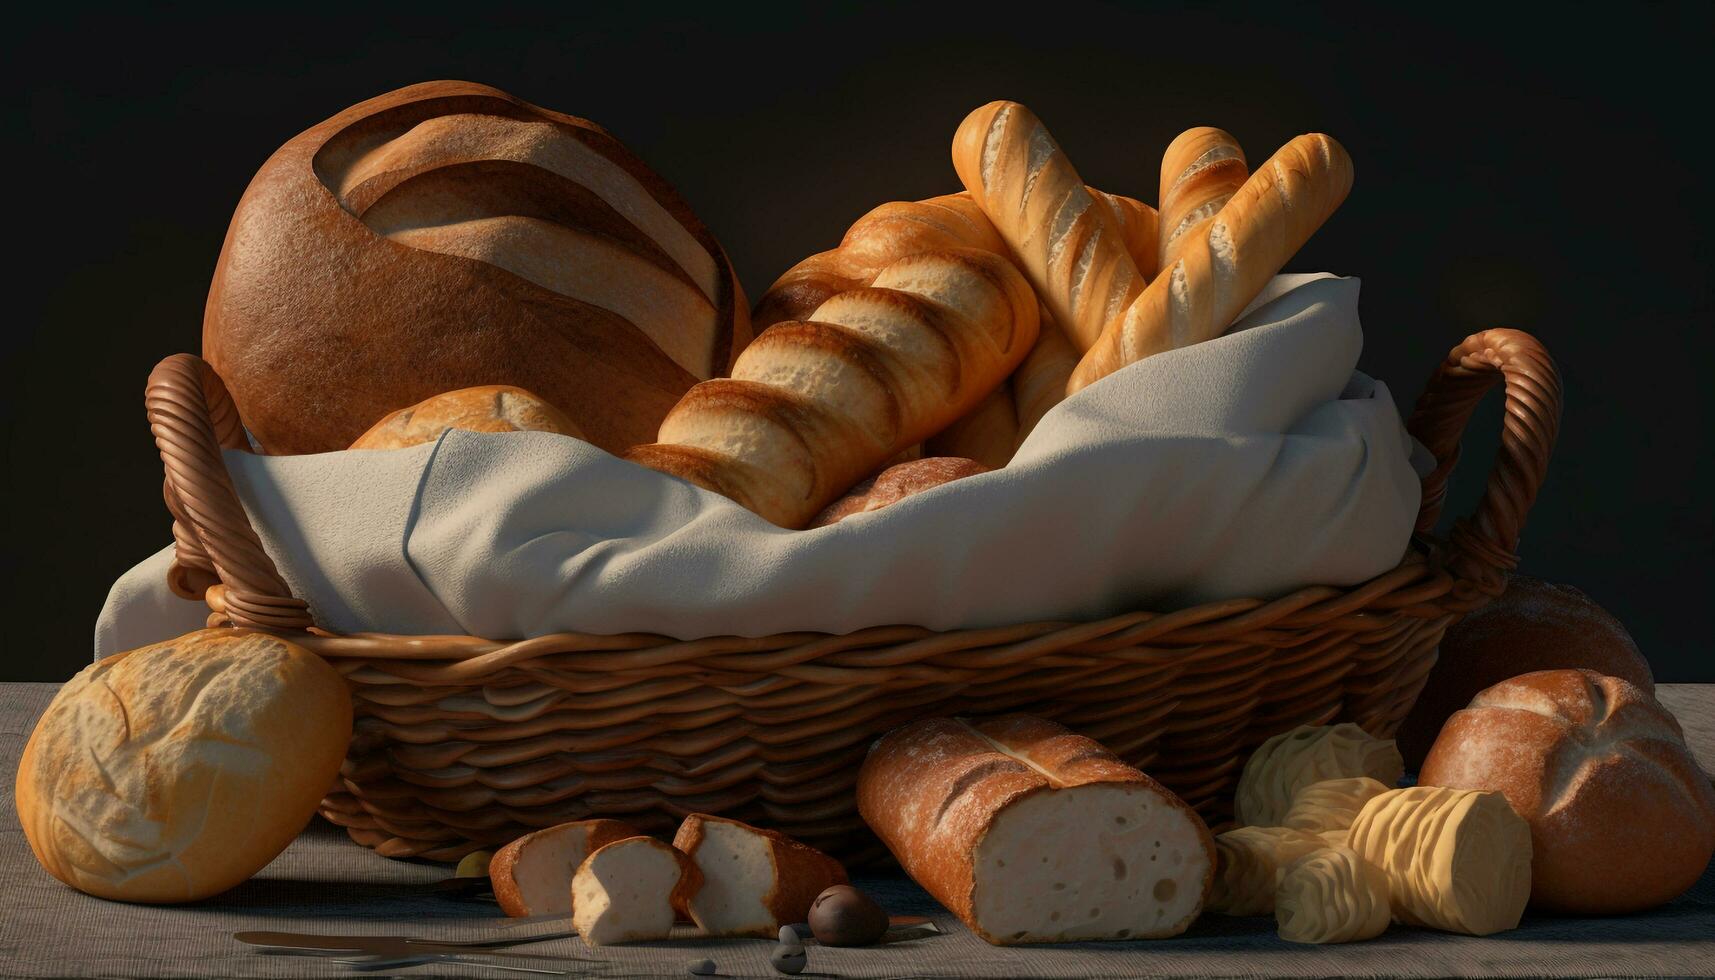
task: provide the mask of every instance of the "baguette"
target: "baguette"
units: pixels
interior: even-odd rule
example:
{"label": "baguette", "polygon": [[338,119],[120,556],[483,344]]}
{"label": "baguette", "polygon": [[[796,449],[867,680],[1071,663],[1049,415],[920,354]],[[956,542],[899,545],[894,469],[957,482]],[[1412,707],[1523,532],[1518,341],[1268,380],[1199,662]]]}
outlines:
{"label": "baguette", "polygon": [[[955,457],[974,460],[989,469],[1002,468],[1008,463],[1020,438],[1014,391],[1010,379],[996,388],[977,406],[925,441],[922,452],[925,457]],[[1028,354],[1017,370],[1021,371],[1030,358]],[[1032,352],[1041,346],[1040,337]]]}
{"label": "baguette", "polygon": [[656,443],[631,449],[626,458],[727,496],[780,527],[801,528],[826,505],[893,456],[927,438],[976,406],[1018,366],[1037,338],[1037,305],[1026,282],[1006,259],[991,251],[960,248],[926,251],[891,262],[867,287],[844,290],[821,303],[808,320],[777,322],[759,335],[736,361],[731,378],[708,381],[691,388],[664,420]]}
{"label": "baguette", "polygon": [[1213,843],[1199,816],[1173,794],[1096,743],[1051,722],[1025,716],[1010,716],[973,723],[944,718],[922,720],[890,733],[874,745],[859,772],[857,792],[860,814],[912,877],[983,939],[995,944],[1160,938],[1180,934],[1198,914],[1211,883],[1214,864]]}
{"label": "baguette", "polygon": [[1174,264],[1192,232],[1212,218],[1242,186],[1249,176],[1242,149],[1230,134],[1214,127],[1197,127],[1180,134],[1169,146],[1163,157],[1160,178],[1161,217],[1158,224],[1157,268],[1169,268]]}
{"label": "baguette", "polygon": [[1297,136],[1260,167],[1213,218],[1181,237],[1176,258],[1120,315],[1112,319],[1083,357],[1067,386],[1072,393],[1128,364],[1160,352],[1212,339],[1225,331],[1248,304],[1345,199],[1353,179],[1352,163],[1340,144],[1323,134]]}
{"label": "baguette", "polygon": [[1127,308],[1144,289],[1145,280],[1126,247],[1126,235],[1111,207],[1101,207],[1041,122],[1025,106],[1005,101],[990,103],[970,113],[956,131],[952,149],[953,164],[966,189],[996,227],[1055,320],[1082,352],[1117,325]]}

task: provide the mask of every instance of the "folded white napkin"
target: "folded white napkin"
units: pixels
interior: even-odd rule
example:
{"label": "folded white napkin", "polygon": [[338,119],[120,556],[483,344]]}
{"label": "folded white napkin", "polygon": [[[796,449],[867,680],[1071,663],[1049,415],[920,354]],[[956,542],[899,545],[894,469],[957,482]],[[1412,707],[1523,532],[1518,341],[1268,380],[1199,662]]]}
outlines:
{"label": "folded white napkin", "polygon": [[[839,633],[884,624],[917,624],[936,629],[1097,618],[1135,609],[1167,610],[1221,598],[1276,595],[1310,584],[1353,585],[1395,566],[1407,547],[1419,501],[1419,460],[1385,386],[1353,371],[1361,346],[1356,278],[1279,276],[1226,337],[1134,363],[1051,410],[1005,469],[963,479],[821,530],[783,531],[716,494],[615,458],[581,441],[544,433],[481,434],[450,430],[438,442],[408,449],[276,458],[229,451],[226,464],[270,555],[320,625],[333,630],[468,634],[504,640],[561,631],[659,633],[678,638],[807,630]],[[166,591],[167,549],[130,571],[115,585],[96,627],[98,657],[199,627],[208,610]]]}

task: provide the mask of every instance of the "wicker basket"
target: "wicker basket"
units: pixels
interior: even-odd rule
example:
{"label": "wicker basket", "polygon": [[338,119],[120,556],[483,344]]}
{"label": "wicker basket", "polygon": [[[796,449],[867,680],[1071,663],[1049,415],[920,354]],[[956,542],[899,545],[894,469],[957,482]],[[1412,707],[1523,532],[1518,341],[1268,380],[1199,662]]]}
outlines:
{"label": "wicker basket", "polygon": [[[1545,473],[1560,417],[1560,385],[1553,363],[1535,339],[1515,330],[1492,330],[1467,338],[1436,371],[1408,426],[1440,464],[1425,480],[1416,537],[1400,566],[1354,588],[1311,587],[1271,600],[1235,599],[1167,613],[1134,612],[1091,623],[1044,622],[940,633],[913,626],[881,626],[844,635],[805,633],[681,641],[644,633],[606,636],[566,633],[509,642],[462,636],[333,635],[314,628],[307,604],[291,596],[251,526],[227,476],[220,448],[248,448],[234,405],[211,367],[191,355],[170,356],[150,374],[147,413],[166,468],[165,498],[175,520],[174,592],[209,604],[210,623],[274,630],[328,658],[351,683],[357,720],[348,760],[320,812],[384,855],[450,859],[556,822],[598,815],[627,818],[648,831],[668,831],[688,811],[723,813],[762,823],[860,863],[878,852],[855,811],[853,788],[859,761],[875,736],[909,719],[933,714],[1025,711],[1055,719],[1104,743],[1175,790],[1215,825],[1226,819],[1241,762],[1262,739],[1297,724],[1354,721],[1377,735],[1390,735],[1413,704],[1448,624],[1501,591],[1523,521]],[[1506,384],[1502,448],[1475,516],[1458,522],[1446,542],[1431,537],[1464,427],[1483,392],[1500,379]]]}

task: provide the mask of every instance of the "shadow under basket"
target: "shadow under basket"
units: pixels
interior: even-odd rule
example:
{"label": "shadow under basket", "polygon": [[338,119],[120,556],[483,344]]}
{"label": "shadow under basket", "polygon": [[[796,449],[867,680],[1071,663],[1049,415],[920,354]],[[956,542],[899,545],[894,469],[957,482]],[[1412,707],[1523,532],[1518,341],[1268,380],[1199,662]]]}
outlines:
{"label": "shadow under basket", "polygon": [[[629,820],[647,832],[668,834],[687,812],[714,812],[774,828],[861,865],[883,853],[855,811],[854,787],[860,763],[874,738],[904,722],[931,715],[1024,712],[1051,718],[1097,740],[1176,791],[1215,827],[1229,819],[1232,794],[1245,758],[1267,737],[1297,725],[1353,721],[1377,736],[1390,737],[1422,688],[1448,624],[1502,591],[1523,522],[1541,484],[1558,429],[1561,395],[1557,369],[1538,342],[1520,331],[1494,329],[1468,337],[1435,372],[1407,427],[1438,461],[1425,480],[1416,535],[1400,566],[1352,588],[1310,587],[1273,599],[1233,599],[1165,613],[1139,611],[1091,622],[1035,622],[1001,628],[939,632],[912,626],[880,626],[843,635],[808,633],[676,640],[661,636],[562,633],[513,642],[462,636],[334,635],[316,628],[306,603],[292,596],[250,524],[222,463],[221,449],[249,449],[240,419],[221,381],[206,363],[191,355],[169,356],[150,374],[147,415],[166,469],[165,498],[173,517],[177,559],[169,578],[176,594],[208,601],[211,624],[272,631],[325,657],[350,683],[357,719],[348,757],[320,812],[358,842],[389,856],[450,860],[558,822],[600,816]],[[1504,380],[1506,406],[1500,452],[1475,515],[1457,522],[1446,541],[1432,536],[1465,425],[1485,390]]]}

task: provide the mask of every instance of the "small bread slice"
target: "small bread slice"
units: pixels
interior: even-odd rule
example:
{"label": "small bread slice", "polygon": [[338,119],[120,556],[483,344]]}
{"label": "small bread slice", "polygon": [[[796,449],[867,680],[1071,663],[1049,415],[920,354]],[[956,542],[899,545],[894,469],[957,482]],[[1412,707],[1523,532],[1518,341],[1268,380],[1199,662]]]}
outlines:
{"label": "small bread slice", "polygon": [[709,936],[751,936],[769,938],[777,936],[781,926],[806,921],[810,907],[821,892],[832,885],[848,883],[846,871],[838,861],[815,849],[775,831],[761,829],[735,820],[700,813],[687,816],[675,835],[674,846],[689,856],[703,873],[704,884],[688,906],[691,919]]}
{"label": "small bread slice", "polygon": [[695,864],[676,848],[650,837],[636,835],[597,848],[578,868],[572,881],[573,926],[587,944],[593,946],[668,938],[675,921],[703,885],[703,876]]}
{"label": "small bread slice", "polygon": [[513,841],[495,853],[489,867],[489,874],[496,899],[507,916],[568,915],[572,912],[572,879],[579,865],[595,850],[611,842],[640,835],[641,831],[623,822],[607,818],[564,823],[527,834]]}

